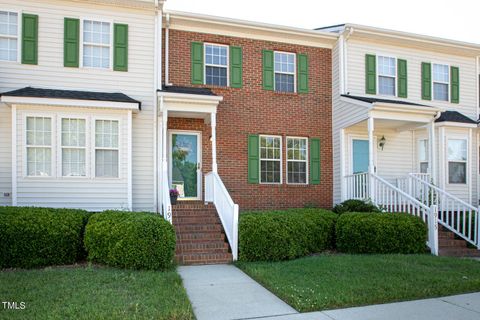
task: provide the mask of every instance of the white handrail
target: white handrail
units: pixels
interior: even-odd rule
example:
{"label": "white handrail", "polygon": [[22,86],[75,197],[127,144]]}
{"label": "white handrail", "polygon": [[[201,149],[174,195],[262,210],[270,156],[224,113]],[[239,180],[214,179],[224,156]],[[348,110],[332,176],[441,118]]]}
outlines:
{"label": "white handrail", "polygon": [[205,175],[205,202],[213,202],[217,210],[231,248],[233,259],[235,262],[238,258],[238,228],[239,206],[235,204],[217,172],[211,172]]}
{"label": "white handrail", "polygon": [[[165,219],[172,224],[172,207],[170,199],[170,191],[169,186],[168,179],[162,179],[162,214]],[[166,177],[166,174],[163,176]]]}
{"label": "white handrail", "polygon": [[480,249],[480,242],[479,235],[480,231],[479,220],[479,209],[444,190],[434,185],[427,180],[420,178],[414,174],[410,174],[412,189],[412,195],[418,196],[420,201],[428,205],[437,205],[439,212],[439,224],[453,232],[457,235]]}
{"label": "white handrail", "polygon": [[369,177],[368,173],[358,173],[354,174],[345,176],[346,188],[346,199],[358,199],[363,200],[369,198]]}

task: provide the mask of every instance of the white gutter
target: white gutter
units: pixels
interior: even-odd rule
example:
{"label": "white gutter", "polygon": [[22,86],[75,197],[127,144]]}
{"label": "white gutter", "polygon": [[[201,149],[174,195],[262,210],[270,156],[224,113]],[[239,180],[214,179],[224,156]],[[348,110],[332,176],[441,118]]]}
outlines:
{"label": "white gutter", "polygon": [[170,19],[170,15],[168,12],[166,15],[165,40],[165,85],[169,86],[172,85],[169,80],[169,39]]}
{"label": "white gutter", "polygon": [[475,73],[476,79],[476,98],[477,106],[476,111],[477,109],[476,115],[476,119],[474,120],[478,120],[480,116],[480,90],[479,86],[480,74],[480,56],[477,56],[476,59],[476,75]]}
{"label": "white gutter", "polygon": [[339,87],[340,91],[339,93],[340,95],[345,94],[344,72],[344,38],[343,34],[341,34],[338,41],[339,43],[339,48],[338,46],[339,54],[339,58],[338,56],[339,62],[339,81],[340,85]]}

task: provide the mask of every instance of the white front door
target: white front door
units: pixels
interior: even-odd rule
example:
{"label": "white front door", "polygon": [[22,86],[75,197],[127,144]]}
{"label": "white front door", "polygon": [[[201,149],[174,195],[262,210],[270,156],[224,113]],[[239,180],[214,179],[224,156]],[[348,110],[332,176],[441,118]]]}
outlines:
{"label": "white front door", "polygon": [[201,132],[173,130],[169,132],[169,182],[171,188],[176,188],[179,192],[179,200],[200,200],[202,191],[201,150]]}

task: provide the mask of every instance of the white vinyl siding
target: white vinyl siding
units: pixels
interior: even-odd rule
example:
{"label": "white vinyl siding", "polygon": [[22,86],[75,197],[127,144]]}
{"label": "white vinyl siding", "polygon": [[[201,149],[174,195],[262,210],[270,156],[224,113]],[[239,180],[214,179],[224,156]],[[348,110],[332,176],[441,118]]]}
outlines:
{"label": "white vinyl siding", "polygon": [[[142,111],[134,116],[132,122],[132,170],[133,210],[150,211],[154,210],[153,132],[154,74],[152,67],[154,57],[155,13],[152,6],[146,10],[138,8],[124,8],[120,6],[79,2],[48,0],[43,1],[31,0],[2,0],[2,7],[17,12],[23,11],[36,14],[40,17],[38,46],[39,62],[36,66],[0,61],[0,92],[5,92],[29,86],[35,87],[106,92],[121,92],[137,100],[142,102]],[[130,58],[128,72],[112,72],[108,69],[96,68],[64,68],[63,63],[64,39],[64,17],[82,18],[128,24],[129,40],[128,54]],[[126,207],[126,166],[126,161],[121,160],[119,171],[120,178],[112,179],[98,179],[94,182],[87,178],[46,179],[22,181],[23,170],[20,162],[18,166],[18,204],[82,207],[91,210]],[[12,191],[11,114],[11,107],[0,102],[0,204],[10,204]],[[78,109],[78,117],[98,114],[94,109]],[[126,137],[121,140],[120,160],[127,156]],[[121,136],[127,131],[127,119],[122,121]],[[18,151],[18,161],[23,161],[20,156],[24,152]],[[106,115],[112,116],[112,111],[105,110]],[[80,63],[84,55],[80,55]]]}
{"label": "white vinyl siding", "polygon": [[452,108],[460,112],[473,119],[477,119],[477,101],[476,85],[478,78],[476,71],[476,63],[474,58],[460,55],[451,55],[434,51],[428,51],[428,49],[396,46],[379,42],[368,41],[350,38],[347,43],[346,72],[348,78],[345,91],[353,95],[361,96],[365,94],[365,55],[374,52],[387,52],[392,56],[401,57],[408,62],[407,66],[408,82],[407,81],[408,100],[420,104],[425,104],[425,100],[421,100],[421,63],[433,61],[432,66],[432,81],[433,79],[433,65],[436,61],[453,66],[459,67],[459,82],[461,86],[461,104],[452,104],[447,101],[435,101],[436,106],[447,108]]}
{"label": "white vinyl siding", "polygon": [[18,61],[19,37],[19,20],[18,13],[16,12],[0,11],[0,61]]}

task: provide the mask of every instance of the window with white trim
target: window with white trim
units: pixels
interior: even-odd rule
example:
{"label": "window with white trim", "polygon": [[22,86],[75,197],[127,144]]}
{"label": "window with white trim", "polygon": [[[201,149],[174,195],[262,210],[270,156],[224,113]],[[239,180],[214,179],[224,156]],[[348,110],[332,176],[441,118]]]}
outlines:
{"label": "window with white trim", "polygon": [[95,177],[119,177],[119,121],[115,120],[95,120]]}
{"label": "window with white trim", "polygon": [[418,150],[419,154],[419,165],[420,173],[428,173],[428,139],[423,139],[419,140]]}
{"label": "window with white trim", "polygon": [[396,96],[396,73],[397,75],[396,66],[396,59],[392,57],[378,56],[377,60],[378,86],[379,94],[383,95]]}
{"label": "window with white trim", "polygon": [[110,68],[111,62],[110,56],[112,39],[111,33],[111,25],[109,22],[105,22],[88,20],[83,20],[83,66],[86,67],[103,68],[107,69]]}
{"label": "window with white trim", "polygon": [[228,63],[229,57],[228,50],[228,46],[224,45],[209,44],[205,44],[205,83],[209,85],[224,86],[228,86]]}
{"label": "window with white trim", "polygon": [[61,147],[62,169],[62,176],[73,177],[86,176],[86,119],[68,118],[61,118]]}
{"label": "window with white trim", "polygon": [[0,61],[17,61],[18,53],[18,14],[14,12],[0,11]]}
{"label": "window with white trim", "polygon": [[274,51],[274,61],[275,83],[275,91],[280,92],[295,92],[295,80],[296,72],[295,74],[296,57],[296,53],[290,53],[280,52]]}
{"label": "window with white trim", "polygon": [[448,139],[448,180],[450,184],[466,184],[467,159],[467,139]]}
{"label": "window with white trim", "polygon": [[307,153],[308,138],[299,138],[287,137],[287,183],[294,184],[306,184],[307,182],[308,163],[307,158],[308,158]]}
{"label": "window with white trim", "polygon": [[52,118],[48,117],[34,116],[30,116],[26,118],[26,158],[27,176],[32,176],[45,177],[52,176]]}
{"label": "window with white trim", "polygon": [[271,136],[260,136],[260,183],[281,183],[281,172],[282,168],[281,159],[281,137]]}
{"label": "window with white trim", "polygon": [[440,101],[449,101],[449,91],[450,81],[449,66],[441,64],[433,64],[433,73],[432,71],[433,79],[433,99]]}

